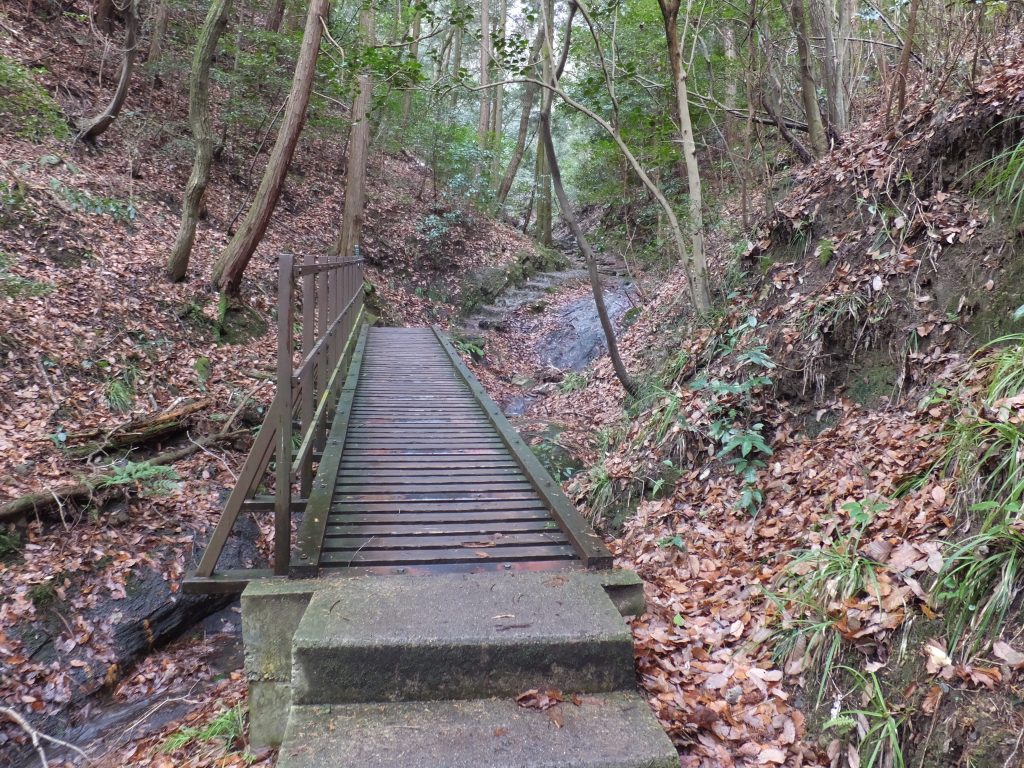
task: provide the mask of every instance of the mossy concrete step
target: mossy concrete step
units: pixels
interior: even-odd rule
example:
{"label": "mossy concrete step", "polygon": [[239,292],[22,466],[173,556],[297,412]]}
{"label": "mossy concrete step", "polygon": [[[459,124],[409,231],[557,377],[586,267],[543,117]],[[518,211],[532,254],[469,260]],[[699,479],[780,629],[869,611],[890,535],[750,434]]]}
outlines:
{"label": "mossy concrete step", "polygon": [[279,753],[278,768],[394,768],[399,765],[432,768],[679,768],[679,756],[647,705],[636,693],[617,693],[582,696],[580,704],[562,703],[554,710],[542,711],[521,708],[511,699],[293,707],[284,742]]}
{"label": "mossy concrete step", "polygon": [[631,634],[619,611],[606,594],[598,573],[570,572],[463,574],[424,578],[385,576],[343,580],[314,594],[293,637],[292,704],[330,704],[411,700],[465,699],[512,696],[531,688],[556,688],[573,692],[603,692],[633,688],[635,683]]}

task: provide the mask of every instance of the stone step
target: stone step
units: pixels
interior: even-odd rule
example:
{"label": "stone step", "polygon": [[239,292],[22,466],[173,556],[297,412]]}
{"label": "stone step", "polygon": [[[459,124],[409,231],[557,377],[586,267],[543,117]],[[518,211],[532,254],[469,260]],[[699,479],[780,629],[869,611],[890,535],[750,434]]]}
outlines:
{"label": "stone step", "polygon": [[512,696],[531,688],[550,688],[587,693],[631,689],[635,683],[631,634],[624,620],[604,590],[599,574],[577,571],[562,572],[461,574],[425,577],[383,576],[345,579],[314,594],[293,637],[292,696],[293,704],[332,704],[413,700],[469,699]]}
{"label": "stone step", "polygon": [[567,702],[547,711],[521,708],[511,699],[307,706],[293,707],[278,761],[278,768],[393,768],[403,766],[433,768],[678,768],[680,757],[643,700],[633,692],[582,696],[579,706]]}

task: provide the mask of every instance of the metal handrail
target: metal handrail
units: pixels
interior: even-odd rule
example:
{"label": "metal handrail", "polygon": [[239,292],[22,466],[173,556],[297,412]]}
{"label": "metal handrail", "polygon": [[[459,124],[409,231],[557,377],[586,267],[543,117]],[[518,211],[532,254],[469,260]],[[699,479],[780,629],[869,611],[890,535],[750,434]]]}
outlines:
{"label": "metal handrail", "polygon": [[[252,447],[193,577],[206,579],[214,577],[215,567],[235,521],[263,478],[272,459],[276,459],[274,505],[274,575],[287,575],[289,568],[292,514],[310,494],[317,452],[323,450],[346,369],[363,317],[363,261],[357,245],[351,258],[329,260],[306,256],[297,260],[291,253],[283,253],[279,259],[277,390]],[[297,315],[301,318],[301,333],[297,339],[293,324]],[[296,433],[300,436],[298,450],[292,448]],[[295,482],[300,487],[297,499],[293,491]],[[300,360],[295,367],[296,351]]]}

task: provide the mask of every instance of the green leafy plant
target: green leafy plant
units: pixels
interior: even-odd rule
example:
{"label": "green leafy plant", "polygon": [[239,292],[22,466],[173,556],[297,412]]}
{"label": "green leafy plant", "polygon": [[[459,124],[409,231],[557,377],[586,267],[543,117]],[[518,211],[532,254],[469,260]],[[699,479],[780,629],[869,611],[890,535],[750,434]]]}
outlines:
{"label": "green leafy plant", "polygon": [[[967,655],[978,650],[984,641],[998,635],[1004,624],[1008,612],[1024,588],[1024,519],[1019,518],[1006,522],[998,522],[975,535],[951,545],[935,588],[935,593],[942,608],[951,645],[964,640],[964,650]],[[990,511],[999,503],[987,502],[977,506]],[[1012,513],[1020,514],[1019,508]]]}
{"label": "green leafy plant", "polygon": [[1019,224],[1024,216],[1024,139],[1016,144],[998,153],[992,158],[974,167],[968,174],[973,175],[982,174],[975,186],[975,193],[992,198],[999,204],[1005,205],[1008,209],[1012,225]]}
{"label": "green leafy plant", "polygon": [[588,376],[584,373],[570,371],[565,374],[559,386],[560,391],[567,394],[585,389],[588,383]]}
{"label": "green leafy plant", "polygon": [[69,138],[70,132],[59,105],[36,80],[32,72],[8,56],[0,55],[0,124],[5,125],[5,133],[35,142],[39,142],[52,136],[61,140]]}
{"label": "green leafy plant", "polygon": [[0,529],[0,559],[9,557],[21,551],[23,543],[20,537],[16,531],[11,529]]}
{"label": "green leafy plant", "polygon": [[456,348],[462,355],[471,357],[475,361],[479,361],[483,359],[485,355],[485,350],[481,343],[475,340],[463,339],[456,338],[454,341]]}
{"label": "green leafy plant", "polygon": [[172,467],[151,464],[150,462],[133,462],[129,461],[122,464],[112,464],[109,473],[101,477],[96,486],[99,489],[121,486],[133,486],[137,492],[143,495],[165,495],[177,489],[180,476]]}
{"label": "green leafy plant", "polygon": [[225,754],[245,750],[245,712],[241,704],[222,712],[205,726],[186,726],[173,733],[162,745],[162,750],[166,753],[171,753],[192,745],[203,744],[210,746],[216,752]]}
{"label": "green leafy plant", "polygon": [[94,196],[87,192],[64,184],[57,179],[51,179],[50,186],[53,191],[63,197],[72,209],[79,210],[95,215],[107,215],[119,221],[130,222],[136,219],[138,212],[133,204],[116,198]]}
{"label": "green leafy plant", "polygon": [[122,379],[111,379],[106,385],[104,391],[104,395],[109,406],[112,410],[119,413],[123,413],[131,410],[135,401],[135,393],[131,385]]}
{"label": "green leafy plant", "polygon": [[42,296],[47,294],[53,290],[53,284],[32,280],[12,274],[8,271],[13,262],[13,258],[8,254],[0,251],[0,295],[13,299]]}
{"label": "green leafy plant", "polygon": [[887,701],[877,676],[873,673],[863,674],[857,670],[845,666],[841,668],[852,676],[864,703],[860,708],[844,709],[824,724],[823,730],[835,729],[845,734],[856,732],[859,740],[858,747],[861,768],[874,768],[879,765],[888,768],[905,768],[905,759],[902,751],[899,730],[907,718],[907,714]]}

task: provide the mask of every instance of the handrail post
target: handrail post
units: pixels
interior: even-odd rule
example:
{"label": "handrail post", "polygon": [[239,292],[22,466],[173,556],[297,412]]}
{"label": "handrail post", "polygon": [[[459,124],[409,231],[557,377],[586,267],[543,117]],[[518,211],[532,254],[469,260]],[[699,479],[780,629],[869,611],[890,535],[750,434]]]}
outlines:
{"label": "handrail post", "polygon": [[291,518],[292,411],[292,316],[294,259],[291,253],[283,253],[279,260],[277,392],[282,405],[278,415],[279,420],[277,432],[274,545],[274,571],[276,575],[287,575],[290,555]]}
{"label": "handrail post", "polygon": [[[316,340],[315,315],[315,274],[307,271],[302,278],[302,353],[305,357],[313,350]],[[322,367],[315,364],[299,383],[300,390],[300,419],[303,435],[310,430],[314,411],[316,381]],[[299,469],[300,481],[300,498],[308,498],[313,479],[311,454],[306,457]],[[304,265],[312,267],[315,263],[315,257],[308,254],[301,260]]]}

